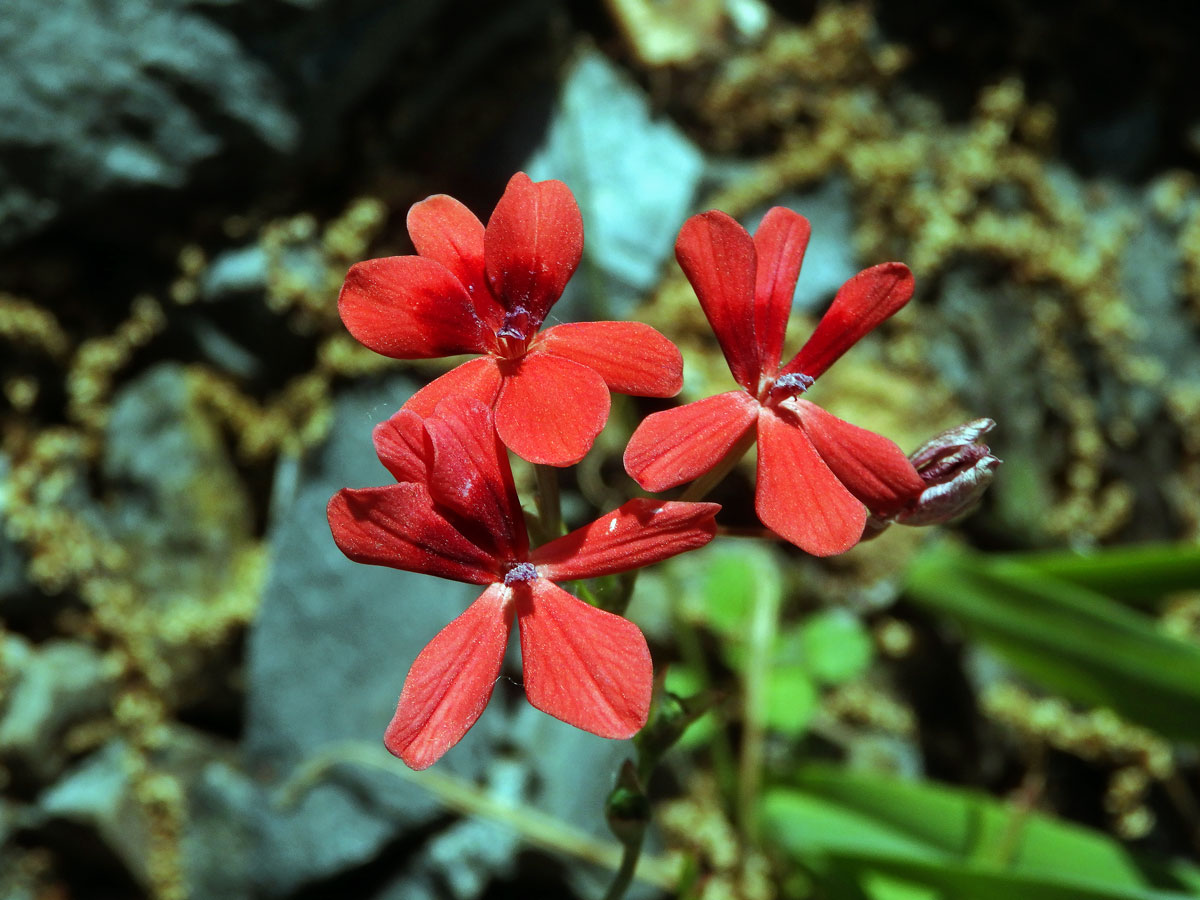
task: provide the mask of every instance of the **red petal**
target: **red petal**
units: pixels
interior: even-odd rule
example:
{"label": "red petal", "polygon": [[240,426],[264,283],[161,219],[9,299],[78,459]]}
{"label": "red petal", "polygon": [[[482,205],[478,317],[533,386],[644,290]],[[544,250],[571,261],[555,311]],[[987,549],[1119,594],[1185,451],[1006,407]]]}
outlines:
{"label": "red petal", "polygon": [[389,419],[376,425],[373,431],[373,442],[380,461],[399,482],[411,482],[426,483],[428,464],[425,431],[421,417],[406,409],[402,409]]}
{"label": "red petal", "polygon": [[451,525],[435,508],[430,494],[423,485],[407,482],[358,490],[343,489],[332,497],[326,509],[335,544],[353,561],[380,565],[472,583],[485,584],[496,580],[497,563],[490,554],[476,546]]}
{"label": "red petal", "polygon": [[757,263],[755,291],[755,334],[758,344],[758,356],[763,368],[771,374],[778,368],[798,277],[811,232],[811,226],[803,216],[783,207],[773,207],[765,216],[754,235]]}
{"label": "red petal", "polygon": [[363,261],[350,267],[338,299],[339,314],[350,333],[365,346],[385,356],[402,359],[430,358],[484,350],[482,326],[465,288],[451,272],[439,263],[417,256],[397,256]]}
{"label": "red petal", "polygon": [[652,662],[645,638],[634,623],[585,603],[541,577],[530,584],[530,590],[519,593],[517,607],[523,663],[523,678],[528,699],[534,707],[574,726],[606,738],[629,738],[646,723],[651,696],[653,676]]}
{"label": "red petal", "polygon": [[610,405],[610,395],[601,376],[591,369],[578,363],[545,353],[531,353],[519,362],[513,372],[504,379],[496,405],[496,426],[502,440],[514,453],[530,462],[555,466],[569,466],[583,458],[606,423]]}
{"label": "red petal", "polygon": [[741,225],[725,213],[714,210],[691,217],[683,226],[676,241],[676,257],[695,292],[722,349],[735,380],[752,392],[757,392],[761,363],[757,355],[754,314],[756,255],[754,241]]}
{"label": "red petal", "polygon": [[758,420],[758,461],[756,495],[756,510],[760,519],[767,527],[798,547],[816,556],[829,556],[849,550],[861,537],[866,519],[866,508],[841,483],[823,461],[795,419],[764,409]]}
{"label": "red petal", "polygon": [[830,308],[822,318],[813,334],[789,364],[783,369],[783,373],[801,373],[815,379],[860,339],[906,304],[913,294],[914,282],[911,271],[903,263],[884,263],[862,271],[846,282],[839,290]]}
{"label": "red petal", "polygon": [[553,180],[534,183],[523,173],[517,173],[510,180],[488,223],[485,234],[486,268],[493,293],[508,312],[521,307],[529,314],[533,330],[540,326],[551,306],[557,301],[580,261],[583,245],[583,226],[581,214],[570,189],[560,181]]}
{"label": "red petal", "polygon": [[484,226],[466,206],[448,195],[438,194],[413,205],[408,213],[407,227],[418,254],[441,264],[454,274],[467,290],[481,319],[495,329],[503,319],[503,310],[491,295],[485,272]]}
{"label": "red petal", "polygon": [[883,516],[890,516],[919,496],[926,486],[920,475],[901,449],[889,439],[835,417],[809,401],[796,401],[802,427],[821,457],[845,487],[873,513]]}
{"label": "red petal", "polygon": [[642,421],[633,434],[624,454],[625,471],[645,490],[659,492],[692,480],[716,466],[752,427],[760,407],[757,402],[743,391],[739,390],[718,395],[680,407],[652,414]]}
{"label": "red petal", "polygon": [[535,340],[538,349],[585,365],[600,374],[611,391],[639,396],[672,397],[680,392],[682,385],[682,357],[677,347],[655,329],[642,323],[628,322],[594,322],[558,325],[545,331]]}
{"label": "red petal", "polygon": [[482,547],[492,549],[498,559],[523,559],[528,550],[528,539],[506,451],[496,435],[491,410],[472,398],[450,397],[439,403],[434,416],[423,420],[432,448],[429,483],[430,493],[436,503],[451,510],[463,519],[460,529]]}
{"label": "red petal", "polygon": [[439,403],[445,398],[455,396],[471,397],[490,407],[494,405],[502,380],[496,361],[491,356],[471,360],[453,369],[431,382],[415,394],[402,407],[422,417],[431,416]]}
{"label": "red petal", "polygon": [[509,591],[502,585],[491,586],[461,615],[444,628],[420,653],[410,669],[394,716],[385,733],[384,742],[387,749],[415,770],[424,769],[436,762],[449,748],[455,745],[478,719],[489,700],[500,671],[511,626],[512,608],[505,600]]}
{"label": "red petal", "polygon": [[536,549],[530,558],[545,578],[555,581],[589,578],[633,570],[703,546],[715,536],[716,524],[714,518],[721,505],[713,503],[665,502],[646,498],[628,501],[617,509],[587,525]]}

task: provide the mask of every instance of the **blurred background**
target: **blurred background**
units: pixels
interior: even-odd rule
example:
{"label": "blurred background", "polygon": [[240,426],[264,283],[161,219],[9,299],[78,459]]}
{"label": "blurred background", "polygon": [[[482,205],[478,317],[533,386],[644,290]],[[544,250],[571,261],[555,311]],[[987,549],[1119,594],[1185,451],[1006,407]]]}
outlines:
{"label": "blurred background", "polygon": [[[988,440],[1005,463],[978,513],[946,529],[893,528],[841,557],[815,561],[784,545],[734,538],[642,574],[631,607],[673,692],[719,696],[651,780],[655,826],[633,897],[1050,900],[1200,897],[1200,186],[1200,94],[1194,90],[1200,15],[1195,4],[1093,0],[876,3],[648,0],[582,3],[421,0],[5,0],[0,26],[0,897],[24,900],[83,898],[599,898],[617,859],[603,803],[629,747],[571,729],[527,706],[514,658],[478,726],[430,772],[413,776],[380,745],[407,668],[421,647],[475,596],[472,588],[348,562],[331,543],[323,507],[337,488],[386,483],[369,431],[448,363],[397,364],[360,348],[339,324],[335,296],[349,264],[411,250],[403,220],[412,202],[444,191],[486,218],[512,172],[565,179],[582,205],[586,258],[554,315],[559,321],[639,317],[683,347],[687,401],[735,386],[671,251],[678,228],[693,211],[721,207],[752,227],[771,204],[800,210],[814,226],[786,350],[793,354],[842,281],[870,263],[901,259],[917,274],[916,299],[823,377],[813,400],[911,450],[940,429],[983,415],[1000,423]],[[632,426],[669,402],[615,398],[611,421],[587,460],[562,478],[568,521],[576,525],[636,494],[619,461]],[[754,526],[750,464],[717,489],[724,525]]]}

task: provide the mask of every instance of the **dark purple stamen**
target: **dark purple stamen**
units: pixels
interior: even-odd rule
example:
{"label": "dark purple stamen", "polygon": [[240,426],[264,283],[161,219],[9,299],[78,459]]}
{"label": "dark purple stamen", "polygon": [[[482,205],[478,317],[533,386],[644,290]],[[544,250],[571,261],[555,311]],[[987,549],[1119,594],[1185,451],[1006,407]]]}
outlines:
{"label": "dark purple stamen", "polygon": [[504,583],[507,587],[519,583],[528,583],[540,577],[534,565],[528,562],[523,562],[514,566],[505,574]]}
{"label": "dark purple stamen", "polygon": [[815,382],[815,378],[802,373],[789,373],[781,376],[774,383],[774,390],[782,390],[790,392],[794,395],[798,395],[807,391]]}

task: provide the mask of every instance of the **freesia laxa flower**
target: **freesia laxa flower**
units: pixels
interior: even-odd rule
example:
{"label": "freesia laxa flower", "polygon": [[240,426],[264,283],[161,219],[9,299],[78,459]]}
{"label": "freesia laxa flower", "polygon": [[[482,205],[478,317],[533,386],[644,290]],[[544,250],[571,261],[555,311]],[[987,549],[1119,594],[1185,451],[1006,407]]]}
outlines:
{"label": "freesia laxa flower", "polygon": [[901,263],[885,263],[862,271],[844,284],[810,338],[786,365],[781,365],[783,344],[796,281],[811,229],[805,217],[780,206],[769,210],[753,238],[735,220],[718,210],[699,214],[686,221],[676,242],[676,257],[696,292],[740,389],[648,416],[633,434],[624,456],[626,470],[645,489],[657,492],[691,481],[756,440],[758,444],[756,510],[761,521],[780,536],[814,555],[825,556],[846,551],[861,538],[868,511],[889,515],[926,487],[913,465],[893,441],[843,421],[801,396],[842,354],[910,299],[914,288],[911,272]]}
{"label": "freesia laxa flower", "polygon": [[673,397],[682,387],[682,361],[678,348],[656,330],[641,323],[607,322],[572,323],[539,330],[580,262],[583,244],[582,217],[570,189],[560,181],[534,182],[521,172],[511,178],[486,227],[458,200],[438,194],[412,206],[406,223],[418,255],[367,260],[351,267],[339,297],[339,314],[351,334],[370,349],[393,358],[416,359],[471,353],[483,355],[452,370],[413,395],[404,408],[429,416],[442,398],[455,394],[473,397],[495,410],[495,425],[504,444],[529,462],[560,466],[575,464],[586,454],[609,416],[610,391],[653,397]]}
{"label": "freesia laxa flower", "polygon": [[413,663],[385,738],[387,749],[415,769],[427,768],[460,739],[483,712],[497,679],[514,619],[519,627],[525,691],[533,706],[570,724],[607,738],[629,738],[645,724],[652,692],[652,662],[645,639],[634,623],[577,599],[554,583],[632,570],[706,544],[714,537],[717,504],[633,500],[590,524],[531,551],[508,460],[487,407],[472,398],[446,398],[428,419],[406,410],[375,428],[375,445],[381,461],[400,482],[389,486],[339,490],[327,507],[334,542],[351,559],[487,586],[481,596],[427,645]]}

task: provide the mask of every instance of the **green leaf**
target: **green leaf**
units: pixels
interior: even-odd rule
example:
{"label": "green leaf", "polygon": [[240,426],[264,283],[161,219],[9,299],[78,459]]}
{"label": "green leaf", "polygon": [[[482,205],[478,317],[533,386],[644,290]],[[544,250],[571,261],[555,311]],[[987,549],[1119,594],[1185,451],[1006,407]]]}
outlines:
{"label": "green leaf", "polygon": [[1002,871],[982,871],[967,865],[900,860],[880,860],[844,854],[832,861],[837,868],[855,874],[864,882],[878,878],[884,873],[909,885],[918,884],[925,886],[927,893],[922,896],[960,900],[1195,900],[1193,894],[1139,887],[1126,887],[1102,884],[1082,884],[1052,876],[1034,876]]}
{"label": "green leaf", "polygon": [[763,802],[764,833],[801,862],[836,879],[853,875],[866,891],[869,875],[880,873],[945,892],[947,897],[987,900],[991,898],[1122,898],[1179,897],[1200,888],[1200,870],[1180,864],[1172,866],[1135,857],[1106,835],[1035,812],[1021,810],[978,792],[897,779],[889,776],[850,773],[827,766],[807,766],[785,787],[769,789]]}
{"label": "green leaf", "polygon": [[804,667],[795,666],[776,666],[769,670],[766,681],[764,719],[767,727],[789,737],[799,737],[806,729],[819,707],[819,692]]}
{"label": "green leaf", "polygon": [[744,630],[755,592],[756,560],[729,553],[711,556],[707,563],[703,591],[704,607],[707,621],[715,630],[728,634],[737,634]]}
{"label": "green leaf", "polygon": [[934,549],[917,558],[909,571],[908,594],[915,601],[955,620],[993,648],[1030,679],[1079,703],[1107,707],[1172,739],[1200,740],[1200,659],[1200,647],[1164,633],[1153,620],[1096,591],[1046,574],[1016,557],[993,559]]}
{"label": "green leaf", "polygon": [[1200,545],[1149,544],[1145,545],[1108,549],[1090,553],[1060,552],[1026,554],[1016,559],[1040,572],[1104,594],[1112,598],[1152,608],[1156,607],[1163,596],[1176,591],[1200,589]]}
{"label": "green leaf", "polygon": [[764,796],[762,810],[764,833],[771,836],[784,850],[801,859],[841,850],[867,852],[884,857],[940,859],[942,855],[937,849],[885,822],[877,822],[857,810],[789,788],[770,789]]}
{"label": "green leaf", "polygon": [[856,678],[869,668],[873,654],[873,646],[870,636],[858,618],[845,610],[835,609],[817,613],[805,621],[799,631],[799,642],[802,655],[801,661],[816,680],[828,684],[840,684]]}
{"label": "green leaf", "polygon": [[777,562],[771,553],[764,548],[753,546],[740,546],[735,550],[723,548],[705,552],[698,560],[694,555],[688,558],[689,564],[702,566],[703,575],[703,596],[705,619],[715,630],[740,642],[745,636],[748,628],[750,613],[760,592],[773,592],[773,600],[777,602],[782,593],[782,581]]}
{"label": "green leaf", "polygon": [[941,893],[919,884],[880,872],[865,872],[862,879],[863,887],[870,900],[941,900]]}

